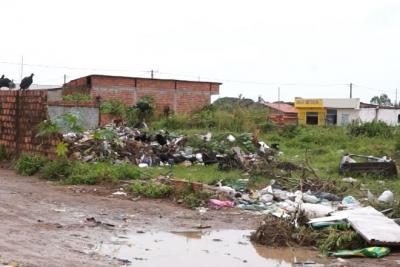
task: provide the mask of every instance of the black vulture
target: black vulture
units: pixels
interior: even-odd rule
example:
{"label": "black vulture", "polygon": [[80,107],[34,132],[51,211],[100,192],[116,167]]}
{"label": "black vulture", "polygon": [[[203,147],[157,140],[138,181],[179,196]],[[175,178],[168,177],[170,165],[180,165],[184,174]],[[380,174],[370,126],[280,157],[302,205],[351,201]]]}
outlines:
{"label": "black vulture", "polygon": [[167,143],[167,138],[164,136],[158,133],[158,134],[155,135],[155,140],[162,146],[166,145]]}
{"label": "black vulture", "polygon": [[150,109],[151,111],[151,107],[149,103],[145,102],[139,102],[136,104],[136,108],[140,110],[143,113],[145,113],[149,111]]}
{"label": "black vulture", "polygon": [[0,79],[0,88],[2,87],[6,87],[10,89],[11,89],[15,88],[15,84],[9,79],[4,77],[4,75],[2,75],[2,77]]}
{"label": "black vulture", "polygon": [[25,90],[29,88],[33,82],[33,78],[34,74],[32,73],[30,76],[23,78],[20,84],[20,89]]}

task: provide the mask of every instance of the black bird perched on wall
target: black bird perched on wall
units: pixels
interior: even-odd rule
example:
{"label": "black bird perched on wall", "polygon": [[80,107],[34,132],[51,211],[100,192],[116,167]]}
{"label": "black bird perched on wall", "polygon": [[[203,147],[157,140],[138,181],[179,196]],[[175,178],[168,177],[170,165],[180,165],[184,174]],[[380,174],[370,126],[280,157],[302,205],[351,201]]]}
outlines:
{"label": "black bird perched on wall", "polygon": [[15,85],[12,80],[11,80],[7,78],[6,79],[4,75],[2,75],[0,79],[0,88],[2,87],[6,87],[10,89],[16,88],[15,87]]}
{"label": "black bird perched on wall", "polygon": [[32,73],[30,76],[23,78],[20,84],[20,89],[25,90],[29,88],[33,82],[33,78],[34,74]]}

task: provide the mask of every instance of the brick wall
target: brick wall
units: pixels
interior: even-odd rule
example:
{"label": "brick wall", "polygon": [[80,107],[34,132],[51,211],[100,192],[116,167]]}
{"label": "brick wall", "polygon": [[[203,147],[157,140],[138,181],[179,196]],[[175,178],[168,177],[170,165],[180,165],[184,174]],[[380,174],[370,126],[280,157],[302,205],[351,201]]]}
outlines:
{"label": "brick wall", "polygon": [[134,105],[142,96],[150,96],[154,98],[157,112],[161,113],[166,105],[173,111],[180,113],[190,113],[198,110],[207,105],[211,102],[211,95],[219,94],[219,83],[174,80],[138,78],[130,77],[107,76],[99,75],[91,75],[93,76],[84,77],[74,80],[64,85],[64,90],[63,94],[80,93],[86,92],[90,89],[90,93],[93,98],[100,96],[102,101],[113,100],[119,100],[130,106]]}
{"label": "brick wall", "polygon": [[52,140],[42,144],[35,137],[37,124],[46,119],[47,115],[46,100],[47,102],[47,91],[36,90],[34,91],[0,91],[0,144],[4,144],[9,154],[16,155],[23,153],[40,153],[50,157],[54,157],[56,140]]}

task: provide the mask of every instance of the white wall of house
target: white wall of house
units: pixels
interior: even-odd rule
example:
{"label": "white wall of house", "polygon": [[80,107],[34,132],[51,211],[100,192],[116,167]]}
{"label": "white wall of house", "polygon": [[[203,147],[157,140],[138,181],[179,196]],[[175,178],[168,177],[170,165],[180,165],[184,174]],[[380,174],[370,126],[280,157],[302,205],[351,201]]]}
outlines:
{"label": "white wall of house", "polygon": [[357,109],[337,109],[337,125],[342,126],[346,125],[359,118],[359,110]]}
{"label": "white wall of house", "polygon": [[359,119],[363,122],[372,122],[376,117],[376,112],[377,112],[375,108],[360,108],[359,113]]}
{"label": "white wall of house", "polygon": [[395,109],[381,108],[377,109],[373,108],[361,108],[359,113],[359,117],[362,122],[370,122],[374,120],[374,119],[382,121],[390,125],[399,125],[398,121],[398,117],[400,114],[400,109]]}
{"label": "white wall of house", "polygon": [[387,124],[394,125],[398,125],[398,115],[400,114],[400,110],[398,109],[386,109],[380,108],[378,112],[378,120],[380,120],[386,122]]}

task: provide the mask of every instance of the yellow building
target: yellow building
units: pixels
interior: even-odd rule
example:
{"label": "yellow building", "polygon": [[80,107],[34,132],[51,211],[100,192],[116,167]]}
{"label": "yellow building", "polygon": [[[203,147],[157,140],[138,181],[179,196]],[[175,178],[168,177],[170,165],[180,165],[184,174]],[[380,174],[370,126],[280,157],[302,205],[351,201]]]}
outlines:
{"label": "yellow building", "polygon": [[346,125],[359,118],[359,112],[360,100],[356,98],[295,98],[295,107],[298,111],[298,123],[305,125]]}
{"label": "yellow building", "polygon": [[303,125],[307,124],[312,125],[325,125],[326,111],[323,104],[323,99],[310,99],[296,98],[295,101],[295,107],[298,111],[298,120],[299,124],[303,124]]}

